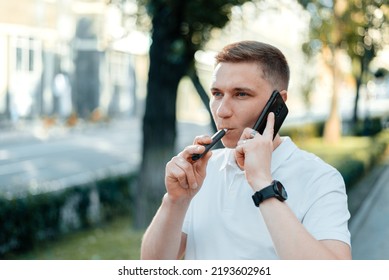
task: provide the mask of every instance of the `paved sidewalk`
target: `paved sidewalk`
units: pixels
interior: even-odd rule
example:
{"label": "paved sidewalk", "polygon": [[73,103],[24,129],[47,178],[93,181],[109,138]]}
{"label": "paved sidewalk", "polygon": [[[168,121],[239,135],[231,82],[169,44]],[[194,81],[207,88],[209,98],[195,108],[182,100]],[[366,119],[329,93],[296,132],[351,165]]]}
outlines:
{"label": "paved sidewalk", "polygon": [[[362,190],[358,195],[363,202],[350,221],[350,227],[352,246],[352,253],[353,259],[366,260],[389,260],[389,156],[387,156],[383,163],[378,166],[365,178],[357,186]],[[355,194],[351,192],[349,199]]]}

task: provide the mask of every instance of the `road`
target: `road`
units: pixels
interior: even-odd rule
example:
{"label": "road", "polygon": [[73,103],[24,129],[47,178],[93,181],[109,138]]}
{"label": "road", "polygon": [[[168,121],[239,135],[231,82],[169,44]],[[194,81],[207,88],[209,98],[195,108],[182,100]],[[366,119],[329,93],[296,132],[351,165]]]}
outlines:
{"label": "road", "polygon": [[[22,194],[26,191],[34,193],[49,188],[61,188],[91,180],[97,177],[109,174],[126,173],[134,171],[138,168],[141,158],[141,143],[142,139],[140,119],[131,119],[114,121],[108,124],[80,125],[74,128],[68,128],[57,126],[45,130],[39,123],[11,131],[3,131],[0,135],[0,192],[9,196]],[[196,125],[185,123],[179,123],[177,146],[182,147],[191,143],[195,135],[202,134],[210,134],[209,126]],[[47,188],[41,188],[43,184]]]}
{"label": "road", "polygon": [[350,227],[352,246],[352,251],[353,259],[366,260],[389,260],[389,183],[389,156],[386,156],[382,163],[375,167],[355,188],[355,192],[349,194],[349,199],[358,199],[363,202],[350,221]]}

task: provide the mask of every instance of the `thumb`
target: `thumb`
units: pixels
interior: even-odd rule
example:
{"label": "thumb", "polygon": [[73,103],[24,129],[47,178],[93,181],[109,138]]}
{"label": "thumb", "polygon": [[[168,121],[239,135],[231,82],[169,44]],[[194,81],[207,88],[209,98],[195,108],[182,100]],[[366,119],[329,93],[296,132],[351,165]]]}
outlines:
{"label": "thumb", "polygon": [[196,172],[197,173],[203,176],[205,175],[205,173],[208,162],[212,155],[212,151],[208,151],[201,159],[197,160],[194,164]]}

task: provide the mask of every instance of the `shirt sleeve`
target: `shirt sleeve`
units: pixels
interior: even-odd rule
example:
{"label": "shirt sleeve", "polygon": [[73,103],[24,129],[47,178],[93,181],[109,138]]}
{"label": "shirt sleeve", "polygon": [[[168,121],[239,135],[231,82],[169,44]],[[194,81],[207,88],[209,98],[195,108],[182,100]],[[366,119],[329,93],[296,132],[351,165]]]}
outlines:
{"label": "shirt sleeve", "polygon": [[308,194],[307,199],[313,199],[306,205],[310,206],[307,209],[302,222],[308,231],[318,240],[339,240],[351,246],[350,233],[348,229],[348,221],[350,217],[347,202],[347,198],[344,181],[339,172],[335,168],[314,179],[310,182],[311,190]]}

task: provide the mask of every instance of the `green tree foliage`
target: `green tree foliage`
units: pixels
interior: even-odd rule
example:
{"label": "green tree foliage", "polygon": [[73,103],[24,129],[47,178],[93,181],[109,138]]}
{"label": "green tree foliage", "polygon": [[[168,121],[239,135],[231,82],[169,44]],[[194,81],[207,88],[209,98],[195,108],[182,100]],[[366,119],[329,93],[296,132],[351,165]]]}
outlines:
{"label": "green tree foliage", "polygon": [[345,16],[349,22],[354,23],[349,25],[345,33],[345,44],[344,46],[353,62],[353,75],[356,81],[356,96],[353,119],[355,123],[358,119],[357,110],[360,89],[361,85],[366,84],[372,76],[369,70],[369,64],[376,56],[379,50],[389,43],[389,3],[382,0],[374,1],[352,1],[345,14]]}
{"label": "green tree foliage", "polygon": [[384,0],[316,0],[312,1],[302,0],[297,1],[311,14],[310,33],[310,41],[304,45],[305,52],[311,55],[320,52],[332,70],[333,76],[333,95],[330,115],[326,124],[325,137],[329,142],[335,142],[340,136],[340,119],[337,112],[338,85],[340,77],[338,56],[340,52],[346,52],[352,60],[353,69],[353,73],[356,83],[356,96],[353,120],[357,121],[357,107],[358,103],[360,86],[368,81],[368,67],[370,63],[384,45],[389,43],[389,26],[388,22],[389,14],[389,8],[388,3]]}

